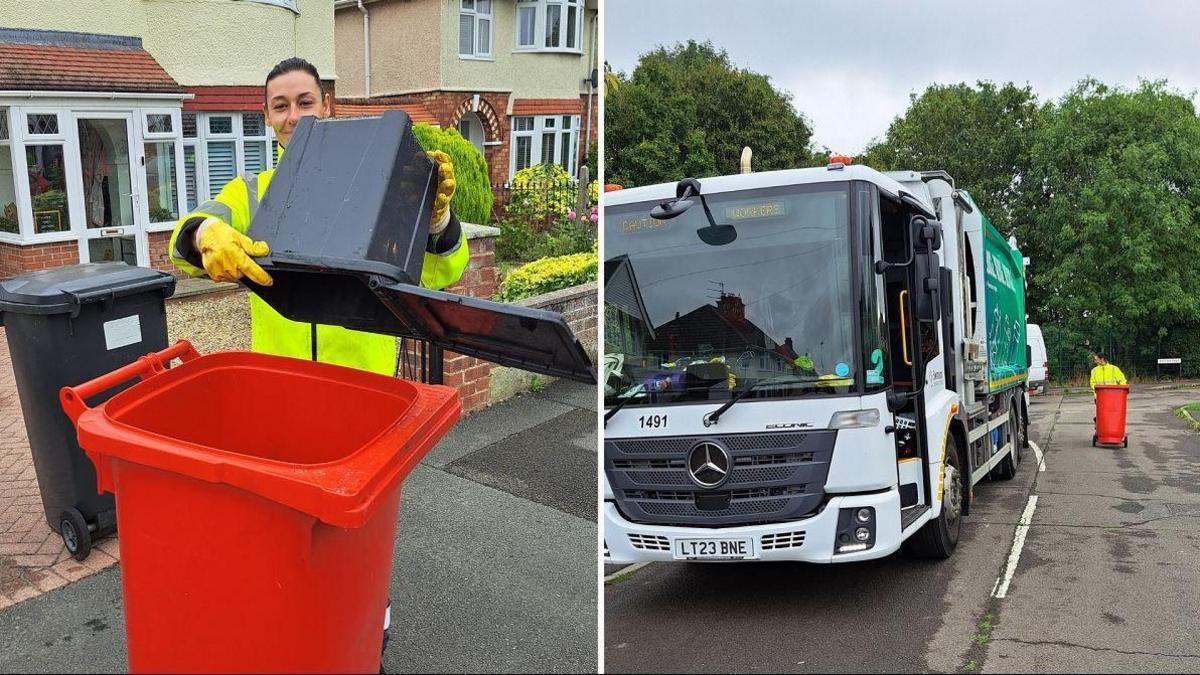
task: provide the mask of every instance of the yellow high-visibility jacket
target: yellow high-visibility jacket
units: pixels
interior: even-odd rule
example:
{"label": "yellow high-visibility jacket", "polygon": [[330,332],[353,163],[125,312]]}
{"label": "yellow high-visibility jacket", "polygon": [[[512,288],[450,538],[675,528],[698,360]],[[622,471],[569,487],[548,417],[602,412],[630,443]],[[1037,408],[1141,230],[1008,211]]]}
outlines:
{"label": "yellow high-visibility jacket", "polygon": [[1110,363],[1094,367],[1091,372],[1090,383],[1091,387],[1094,391],[1097,385],[1126,385],[1127,381],[1121,370],[1115,365]]}
{"label": "yellow high-visibility jacket", "polygon": [[[395,373],[397,361],[397,346],[395,337],[351,330],[337,326],[295,322],[285,318],[251,291],[249,297],[251,320],[251,349],[257,352],[314,360],[390,375]],[[274,168],[256,175],[235,177],[213,199],[205,202],[179,220],[170,240],[169,249],[171,261],[192,277],[205,274],[190,239],[199,223],[208,217],[219,218],[244,234],[273,175]],[[447,237],[457,237],[454,245],[430,245],[438,253],[427,249],[423,260],[421,286],[438,290],[454,283],[461,277],[469,259],[468,244],[459,224],[453,215],[438,244],[448,244]]]}

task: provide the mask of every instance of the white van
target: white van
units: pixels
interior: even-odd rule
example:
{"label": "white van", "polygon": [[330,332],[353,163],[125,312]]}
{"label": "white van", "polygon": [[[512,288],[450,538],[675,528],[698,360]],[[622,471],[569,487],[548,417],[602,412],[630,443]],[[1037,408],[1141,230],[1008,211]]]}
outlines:
{"label": "white van", "polygon": [[1035,392],[1045,394],[1049,378],[1048,357],[1040,326],[1033,324],[1027,324],[1027,343],[1030,348],[1031,359],[1030,357],[1028,380],[1028,390],[1031,395]]}

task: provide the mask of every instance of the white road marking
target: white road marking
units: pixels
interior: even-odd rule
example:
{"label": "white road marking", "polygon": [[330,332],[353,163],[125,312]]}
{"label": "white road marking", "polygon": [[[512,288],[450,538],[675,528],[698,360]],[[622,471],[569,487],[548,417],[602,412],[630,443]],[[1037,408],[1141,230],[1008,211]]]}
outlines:
{"label": "white road marking", "polygon": [[644,567],[650,564],[650,560],[629,565],[603,578],[606,583],[616,578],[631,574]]}
{"label": "white road marking", "polygon": [[998,580],[999,584],[993,592],[993,597],[1000,599],[1005,598],[1011,581],[1015,573],[1036,506],[1038,495],[1031,495],[1026,507],[1016,528],[1013,544],[1003,576]]}
{"label": "white road marking", "polygon": [[1044,472],[1046,467],[1045,466],[1044,456],[1042,451],[1038,445],[1034,441],[1029,441],[1029,445],[1032,449],[1036,457],[1039,469],[1040,472]]}

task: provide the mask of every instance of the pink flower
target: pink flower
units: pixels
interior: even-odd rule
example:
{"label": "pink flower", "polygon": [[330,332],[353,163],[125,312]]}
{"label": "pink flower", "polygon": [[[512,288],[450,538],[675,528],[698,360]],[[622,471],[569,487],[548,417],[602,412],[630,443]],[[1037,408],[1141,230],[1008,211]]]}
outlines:
{"label": "pink flower", "polygon": [[577,215],[575,211],[571,210],[572,211],[568,211],[567,216],[568,219],[572,220],[576,219]]}
{"label": "pink flower", "polygon": [[594,223],[598,221],[598,216],[594,211],[590,216],[590,221]]}

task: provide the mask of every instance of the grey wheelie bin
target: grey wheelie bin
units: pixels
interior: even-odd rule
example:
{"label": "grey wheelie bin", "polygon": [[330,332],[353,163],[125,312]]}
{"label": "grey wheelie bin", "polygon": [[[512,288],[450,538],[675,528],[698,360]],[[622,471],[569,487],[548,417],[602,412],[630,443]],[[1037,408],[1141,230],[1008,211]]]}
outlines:
{"label": "grey wheelie bin", "polygon": [[[112,493],[98,494],[94,467],[77,443],[75,429],[59,404],[59,390],[64,386],[79,384],[124,366],[146,353],[165,349],[167,342],[165,299],[174,292],[175,279],[171,274],[118,262],[91,263],[39,271],[0,282],[0,318],[8,343],[18,392],[46,518],[51,528],[60,534],[69,553],[81,561],[90,553],[92,541],[116,530],[115,503]],[[97,395],[91,405],[97,405],[130,384]]]}

